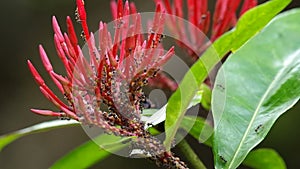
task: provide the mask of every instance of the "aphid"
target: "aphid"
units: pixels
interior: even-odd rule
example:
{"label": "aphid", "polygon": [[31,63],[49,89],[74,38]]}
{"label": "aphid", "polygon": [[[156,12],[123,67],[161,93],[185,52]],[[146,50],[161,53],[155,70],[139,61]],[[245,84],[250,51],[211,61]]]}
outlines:
{"label": "aphid", "polygon": [[85,42],[86,40],[86,36],[84,32],[85,31],[82,31],[80,37],[81,35],[81,37]]}
{"label": "aphid", "polygon": [[80,23],[81,22],[80,19],[78,11],[78,8],[76,8],[75,13],[75,18],[76,22]]}
{"label": "aphid", "polygon": [[223,85],[219,84],[217,84],[216,87],[217,87],[222,91],[226,90],[225,89],[225,87]]}
{"label": "aphid", "polygon": [[132,52],[132,48],[128,48],[128,52],[131,53]]}
{"label": "aphid", "polygon": [[161,43],[163,39],[164,37],[165,39],[165,35],[163,34],[159,34],[157,35],[158,37],[158,42]]}
{"label": "aphid", "polygon": [[220,158],[223,163],[227,163],[227,161],[223,156],[219,155]]}
{"label": "aphid", "polygon": [[149,128],[153,127],[153,123],[150,122],[146,124],[147,128]]}
{"label": "aphid", "polygon": [[61,114],[59,118],[61,120],[70,120],[71,118],[67,116],[64,112],[60,111]]}
{"label": "aphid", "polygon": [[122,139],[121,142],[122,144],[126,144],[131,142],[132,140],[133,139],[129,139],[125,138],[127,139]]}
{"label": "aphid", "polygon": [[263,125],[261,124],[259,125],[255,128],[255,132],[258,134],[261,129],[262,129]]}
{"label": "aphid", "polygon": [[155,33],[151,28],[150,32],[153,36]]}
{"label": "aphid", "polygon": [[120,29],[124,24],[125,23],[122,18],[119,18],[117,21],[117,23],[115,27],[116,29]]}
{"label": "aphid", "polygon": [[160,69],[158,69],[154,71],[152,76],[155,77],[157,74],[159,70]]}
{"label": "aphid", "polygon": [[143,99],[145,100],[141,100],[141,102],[140,102],[143,108],[148,109],[152,107],[153,107],[153,103],[148,99]]}
{"label": "aphid", "polygon": [[148,84],[148,80],[146,79],[143,80],[143,85],[147,85]]}

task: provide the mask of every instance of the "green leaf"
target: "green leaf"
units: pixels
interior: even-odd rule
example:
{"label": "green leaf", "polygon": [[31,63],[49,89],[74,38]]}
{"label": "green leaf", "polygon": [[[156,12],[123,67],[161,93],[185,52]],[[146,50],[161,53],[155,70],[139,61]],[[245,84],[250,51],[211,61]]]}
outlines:
{"label": "green leaf", "polygon": [[70,121],[64,120],[55,120],[51,121],[45,122],[28,127],[11,133],[1,136],[0,137],[0,151],[6,146],[12,142],[19,138],[27,135],[36,133],[41,132],[45,132],[50,130],[67,126],[71,126],[78,125],[80,124],[76,121],[74,120],[68,120]]}
{"label": "green leaf", "polygon": [[[182,122],[180,125],[181,129],[182,128],[200,142],[201,142],[209,146],[212,146],[212,140],[211,135],[213,132],[213,127],[208,124],[207,124],[203,118],[189,115],[188,116],[184,116]],[[166,105],[159,109],[145,109],[143,110],[142,119],[147,120],[151,117],[156,116],[157,112],[161,112],[158,114],[165,114],[166,112]],[[205,92],[210,92],[209,86],[203,85],[204,90],[203,91],[201,87],[201,90],[197,92],[197,93],[192,100],[188,108],[190,108],[200,103],[203,101],[202,96]],[[160,133],[157,133],[153,128],[149,127],[148,130],[155,135]],[[160,118],[162,119],[165,120],[165,118]],[[153,124],[157,124],[156,122]],[[148,120],[146,123],[149,122]]]}
{"label": "green leaf", "polygon": [[[286,167],[284,162],[282,158],[275,150],[266,148],[262,148],[250,152],[247,157],[243,162],[243,165],[256,169],[285,169]],[[184,116],[180,127],[187,131],[190,135],[200,142],[210,147],[212,147],[213,141],[213,135],[210,134],[213,132],[213,127],[205,122],[205,119],[201,118],[202,117],[188,116]],[[150,114],[154,114],[159,109],[144,109],[149,111]],[[153,128],[149,128],[150,131]],[[161,132],[157,133],[155,134],[161,134],[159,133]],[[196,117],[196,122],[195,120]]]}
{"label": "green leaf", "polygon": [[191,68],[186,74],[178,88],[169,99],[167,109],[166,119],[165,123],[166,137],[164,144],[168,150],[169,149],[184,115],[191,100],[194,96],[196,92],[207,77],[208,74],[213,68],[222,58],[224,55],[230,51],[234,51],[238,49],[248,40],[259,32],[271,19],[288,5],[292,0],[273,0],[267,2],[252,9],[245,13],[240,19],[237,24],[236,28],[229,32],[225,34],[217,40],[214,43],[200,58]]}
{"label": "green leaf", "polygon": [[[163,108],[157,109],[144,109],[143,112],[142,117],[142,121],[144,121],[146,125],[148,124],[155,125],[156,125],[164,121],[165,121],[166,117],[166,110],[167,104],[162,107]],[[206,89],[201,89],[198,91],[197,91],[195,95],[192,99],[188,107],[188,109],[200,103],[201,103],[202,99],[202,94],[205,92],[209,92],[207,91],[211,89],[204,88]],[[146,128],[149,127],[149,126],[146,126]]]}
{"label": "green leaf", "polygon": [[[286,166],[283,159],[282,158],[275,150],[267,148],[259,148],[261,149],[254,150],[249,153],[247,157],[243,162],[243,165],[250,167],[254,169],[286,169]],[[213,132],[213,127],[209,125],[206,124],[205,119],[204,119],[200,117],[196,117],[196,121],[194,124],[194,120],[195,116],[185,116],[180,126],[184,129],[189,132],[190,135],[200,142],[210,147],[212,147],[213,139],[213,135],[210,134]],[[192,127],[192,129],[190,125],[194,125]]]}
{"label": "green leaf", "polygon": [[[282,158],[275,150],[267,148],[262,148],[255,150],[251,151],[243,162],[243,165],[250,167],[254,169],[286,169],[286,166],[284,161]],[[190,135],[200,142],[210,147],[212,147],[213,139],[213,135],[210,134],[213,132],[213,127],[209,125],[206,124],[205,119],[204,119],[200,117],[195,117],[197,118],[195,124],[194,121],[195,116],[185,116],[180,126],[184,129],[189,132]],[[192,129],[190,125],[194,125],[192,127]]]}
{"label": "green leaf", "polygon": [[202,107],[206,109],[206,110],[210,110],[211,106],[211,88],[205,84],[202,84],[200,88],[200,90],[202,90],[203,91],[201,103]]}
{"label": "green leaf", "polygon": [[286,166],[284,161],[281,157],[275,150],[266,148],[263,148],[252,151],[251,152],[244,161],[243,164],[254,169],[286,169]]}
{"label": "green leaf", "polygon": [[206,123],[204,119],[200,117],[190,116],[184,116],[180,127],[187,131],[192,136],[197,140],[202,143],[211,147],[212,145],[212,139],[213,127]]}
{"label": "green leaf", "polygon": [[213,92],[212,108],[213,112],[215,127],[213,150],[215,159],[215,168],[236,168],[245,158],[252,148],[258,144],[263,140],[278,117],[289,109],[299,100],[300,94],[300,50],[299,46],[300,42],[300,22],[297,21],[300,17],[300,9],[287,12],[278,16],[260,33],[245,44],[229,58],[222,67],[219,72],[224,72],[224,74],[218,74]]}
{"label": "green leaf", "polygon": [[[110,152],[115,152],[119,150],[120,150],[126,146],[126,144],[122,144],[120,143],[121,139],[118,137],[112,135],[108,135],[104,134],[99,136],[93,140],[88,141],[85,143],[79,146],[64,156],[56,162],[49,168],[51,169],[55,169],[76,168],[87,168],[104,159],[110,155]],[[107,143],[110,141],[111,145],[109,149],[107,144],[105,146],[105,150],[100,147],[98,144],[100,143]],[[107,151],[106,150],[109,150],[109,152]]]}

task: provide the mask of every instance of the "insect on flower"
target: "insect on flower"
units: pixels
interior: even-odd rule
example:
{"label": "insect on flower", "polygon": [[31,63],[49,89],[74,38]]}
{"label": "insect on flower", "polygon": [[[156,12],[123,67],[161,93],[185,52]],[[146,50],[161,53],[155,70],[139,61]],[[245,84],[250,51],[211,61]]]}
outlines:
{"label": "insect on flower", "polygon": [[[96,46],[96,39],[94,34],[89,32],[84,4],[83,0],[76,0],[77,7],[76,12],[76,19],[81,24],[88,52],[84,52],[79,46],[71,18],[67,16],[67,33],[62,32],[55,17],[51,18],[54,32],[54,41],[57,53],[64,66],[66,73],[66,77],[55,72],[51,63],[42,45],[39,46],[40,57],[47,72],[61,93],[67,99],[64,101],[60,100],[56,95],[46,84],[32,63],[28,60],[28,66],[43,95],[51,102],[55,105],[58,111],[35,109],[31,109],[32,112],[43,115],[74,119],[79,121],[84,124],[100,127],[107,133],[125,137],[135,136],[137,138],[132,144],[133,147],[141,149],[150,154],[149,158],[155,161],[160,165],[171,166],[176,164],[177,168],[186,168],[186,165],[171,154],[165,158],[166,150],[160,141],[150,135],[145,129],[145,125],[141,118],[141,114],[145,100],[145,96],[143,92],[142,87],[147,84],[149,79],[156,76],[162,65],[167,62],[174,53],[174,46],[165,52],[160,44],[165,20],[165,14],[160,5],[157,5],[151,28],[146,39],[141,32],[141,16],[136,11],[134,4],[127,1],[123,4],[122,0],[112,1],[111,5],[115,27],[114,37],[111,36],[106,23],[100,22],[98,33],[99,42]],[[104,106],[108,110],[103,110]]]}

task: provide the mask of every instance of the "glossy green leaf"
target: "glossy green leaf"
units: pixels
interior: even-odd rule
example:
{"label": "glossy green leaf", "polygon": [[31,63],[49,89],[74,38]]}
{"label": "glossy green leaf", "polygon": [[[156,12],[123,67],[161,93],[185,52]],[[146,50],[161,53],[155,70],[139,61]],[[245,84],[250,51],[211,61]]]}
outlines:
{"label": "glossy green leaf", "polygon": [[[275,150],[266,148],[262,148],[250,152],[247,157],[243,162],[243,165],[250,167],[254,169],[286,169],[285,164],[282,158]],[[190,135],[200,142],[210,147],[212,147],[213,141],[213,127],[210,125],[206,123],[205,119],[204,119],[200,117],[190,116],[184,116],[180,127],[187,131]],[[145,113],[149,116],[153,115],[159,109],[145,109],[147,113]],[[155,134],[160,134],[160,132],[159,132]],[[157,132],[156,130],[154,133]],[[195,120],[196,117],[196,122]],[[149,130],[151,129],[150,127]]]}
{"label": "glossy green leaf", "polygon": [[55,120],[51,121],[45,122],[28,127],[11,133],[4,135],[0,136],[0,151],[6,146],[17,139],[24,136],[40,132],[45,132],[50,130],[67,126],[71,126],[78,125],[80,124],[76,121],[74,120],[68,120],[70,121],[64,120]]}
{"label": "glossy green leaf", "polygon": [[190,102],[199,88],[203,82],[207,77],[209,71],[211,71],[216,64],[221,60],[224,55],[230,51],[234,51],[238,49],[248,40],[259,32],[271,19],[288,5],[292,0],[273,0],[267,2],[252,9],[245,13],[240,19],[237,24],[236,28],[220,37],[201,57],[192,67],[186,74],[183,79],[177,90],[173,94],[170,98],[168,102],[166,118],[165,124],[166,136],[164,143],[167,149],[170,149],[173,138],[174,139],[175,135]]}
{"label": "glossy green leaf", "polygon": [[299,46],[300,42],[300,22],[298,22],[300,15],[300,9],[287,12],[278,16],[264,29],[257,35],[246,43],[235,53],[229,57],[220,70],[224,74],[218,74],[213,92],[212,105],[215,127],[213,150],[215,159],[215,168],[235,168],[239,166],[253,147],[254,147],[263,140],[278,117],[289,109],[299,100],[300,94],[300,50]]}
{"label": "glossy green leaf", "polygon": [[200,90],[202,90],[203,91],[201,103],[202,107],[206,109],[206,110],[210,110],[211,106],[211,94],[212,92],[210,87],[205,84],[202,84],[200,88]]}
{"label": "glossy green leaf", "polygon": [[[211,147],[212,145],[212,139],[213,127],[206,123],[204,119],[200,117],[190,116],[184,116],[180,127],[187,131],[192,136],[197,140],[200,142],[205,144]],[[195,120],[196,117],[196,122]]]}
{"label": "glossy green leaf", "polygon": [[286,166],[284,161],[282,158],[275,150],[266,148],[262,148],[252,151],[251,151],[245,160],[244,159],[243,165],[250,167],[254,169],[286,169]]}
{"label": "glossy green leaf", "polygon": [[[80,168],[87,168],[93,165],[109,156],[111,153],[109,152],[115,152],[119,150],[120,150],[126,146],[126,144],[120,144],[121,139],[118,137],[112,135],[108,135],[104,134],[99,136],[93,140],[88,141],[85,143],[77,147],[73,150],[64,156],[56,162],[49,168],[51,169]],[[106,144],[105,147],[106,150],[102,149],[97,143],[102,143],[106,143],[110,142],[111,146],[110,146]],[[109,147],[108,146],[111,148],[107,149]]]}
{"label": "glossy green leaf", "polygon": [[[254,169],[286,169],[286,166],[283,159],[282,158],[275,150],[267,148],[262,148],[255,150],[251,151],[243,162],[242,164],[246,166],[250,167]],[[196,122],[193,124],[195,116],[185,116],[182,121],[181,126],[183,129],[191,129],[188,131],[190,135],[200,142],[210,147],[212,147],[213,139],[213,135],[211,135],[211,132],[213,132],[213,127],[209,125],[206,124],[205,119],[201,118],[202,117],[197,117]],[[190,124],[194,126],[191,128]]]}
{"label": "glossy green leaf", "polygon": [[[145,122],[145,124],[157,125],[158,124],[164,121],[165,121],[166,117],[166,110],[167,104],[162,107],[163,108],[157,109],[147,109],[143,110],[143,115],[141,120]],[[187,109],[188,109],[202,102],[202,96],[204,92],[208,93],[210,89],[204,88],[206,89],[199,89],[199,91],[197,91],[195,95],[192,99]],[[146,128],[148,127],[147,125]]]}

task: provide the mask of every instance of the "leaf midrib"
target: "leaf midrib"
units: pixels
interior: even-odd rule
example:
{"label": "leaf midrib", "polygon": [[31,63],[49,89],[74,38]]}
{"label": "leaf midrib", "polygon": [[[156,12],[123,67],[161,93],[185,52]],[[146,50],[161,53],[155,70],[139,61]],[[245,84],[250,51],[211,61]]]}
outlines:
{"label": "leaf midrib", "polygon": [[[278,80],[284,72],[285,71],[279,71],[274,78],[266,91],[263,96],[260,100],[254,113],[253,117],[252,117],[248,126],[245,132],[245,133],[242,138],[239,145],[238,146],[237,150],[236,150],[232,159],[229,164],[228,168],[231,168],[233,164],[234,160],[240,151],[240,150],[248,135],[250,131],[252,124],[253,126],[254,121],[259,113],[259,111],[262,106],[262,105],[267,97],[270,91],[271,91]],[[283,64],[282,69],[278,69],[281,70],[285,70],[292,62],[288,63],[290,64]],[[299,50],[294,54],[295,58],[294,56],[291,60],[294,60],[297,55],[299,52]]]}

